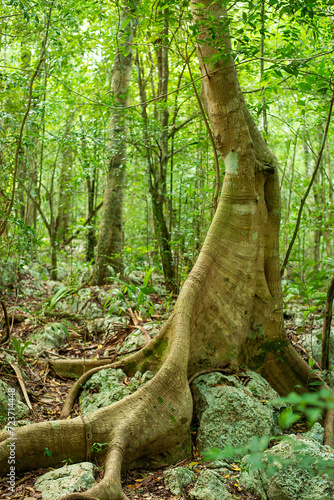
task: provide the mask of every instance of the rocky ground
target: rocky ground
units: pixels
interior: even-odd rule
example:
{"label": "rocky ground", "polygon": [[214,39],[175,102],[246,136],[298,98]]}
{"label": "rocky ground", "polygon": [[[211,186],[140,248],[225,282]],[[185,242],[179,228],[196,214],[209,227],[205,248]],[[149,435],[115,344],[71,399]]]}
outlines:
{"label": "rocky ground", "polygon": [[[122,284],[117,282],[105,287],[92,287],[87,284],[66,287],[59,282],[44,281],[38,271],[25,268],[15,286],[7,286],[3,298],[8,317],[7,323],[3,314],[0,326],[0,337],[4,335],[9,324],[11,331],[11,339],[0,344],[0,423],[2,428],[6,425],[7,395],[8,387],[16,387],[16,416],[18,425],[59,418],[64,399],[73,381],[57,377],[46,363],[49,356],[65,356],[85,358],[109,357],[111,361],[124,353],[136,351],[156,335],[172,304],[172,298],[165,293],[156,276],[142,293],[145,276],[140,273],[133,274],[130,291],[126,293]],[[239,447],[251,442],[253,436],[276,436],[283,433],[278,424],[279,415],[285,405],[276,401],[278,396],[259,375],[249,371],[241,373],[216,372],[202,375],[192,382],[195,408],[192,432],[193,440],[193,454],[186,460],[169,468],[129,471],[123,475],[124,491],[130,499],[149,499],[156,500],[181,498],[205,500],[252,499],[276,500],[282,498],[301,500],[334,498],[334,484],[332,479],[315,470],[315,475],[290,465],[296,461],[296,448],[302,448],[303,461],[329,463],[332,451],[322,445],[323,436],[318,423],[311,432],[306,421],[299,421],[284,433],[290,435],[290,441],[270,440],[264,461],[268,466],[282,457],[289,460],[289,475],[285,468],[270,480],[255,466],[257,449],[255,444],[248,449],[252,462],[245,468],[245,459],[217,456],[210,462],[202,460],[202,452],[226,446]],[[73,488],[87,487],[100,479],[101,471],[89,463],[77,465],[64,463],[65,469],[53,471],[39,470],[17,476],[15,495],[9,492],[6,479],[0,481],[0,498],[16,499],[31,498],[56,499],[57,487],[68,483]],[[110,404],[135,391],[154,376],[151,372],[138,373],[131,379],[120,370],[103,370],[94,375],[86,384],[70,415],[87,414],[102,406]],[[307,361],[313,355],[316,369],[320,356],[320,343],[318,338],[321,322],[313,319],[303,323],[298,304],[294,304],[287,312],[287,330],[291,341]],[[21,374],[22,382],[17,381]]]}

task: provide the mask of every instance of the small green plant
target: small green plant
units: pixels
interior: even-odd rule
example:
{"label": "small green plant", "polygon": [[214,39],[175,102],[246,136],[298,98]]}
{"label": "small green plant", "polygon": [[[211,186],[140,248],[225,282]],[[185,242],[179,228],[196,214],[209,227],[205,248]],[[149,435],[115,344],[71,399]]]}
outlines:
{"label": "small green plant", "polygon": [[69,332],[67,328],[64,324],[57,322],[50,324],[51,329],[56,333],[58,332],[56,331],[60,329],[67,335],[65,336],[69,337]]}
{"label": "small green plant", "polygon": [[52,456],[52,452],[46,447],[45,448],[44,455],[48,455],[46,456],[50,457]]}
{"label": "small green plant", "polygon": [[78,288],[76,287],[70,287],[62,286],[49,300],[48,306],[49,312],[51,312],[59,301],[64,298],[77,292]]}
{"label": "small green plant", "polygon": [[169,310],[170,307],[173,299],[173,291],[171,291],[167,299],[166,300],[165,304],[166,314],[168,314]]}
{"label": "small green plant", "polygon": [[97,453],[97,454],[101,452],[103,448],[103,447],[108,445],[108,443],[102,443],[96,442],[92,444],[91,448],[91,452],[93,453]]}
{"label": "small green plant", "polygon": [[299,421],[304,414],[310,426],[319,420],[323,412],[334,408],[334,395],[329,389],[324,388],[317,392],[310,392],[302,394],[298,394],[294,392],[290,393],[287,397],[280,398],[279,401],[283,402],[289,405],[280,415],[280,426],[283,428],[289,428],[294,422]]}
{"label": "small green plant", "polygon": [[128,304],[128,305],[136,310],[140,310],[144,306],[150,310],[148,311],[154,311],[154,308],[152,302],[148,300],[148,296],[155,291],[154,287],[150,283],[151,276],[154,269],[155,268],[151,267],[146,270],[144,277],[143,285],[138,285],[131,283],[127,283],[119,278],[114,276],[108,279],[111,281],[114,281],[121,284],[123,286],[122,290],[116,289],[113,290],[113,294],[108,298],[104,305],[104,309],[106,309],[114,304],[117,298]]}
{"label": "small green plant", "polygon": [[14,337],[12,337],[11,340],[13,346],[16,352],[17,358],[18,363],[22,363],[23,354],[26,348],[32,343],[33,339],[28,340],[24,342],[22,342]]}

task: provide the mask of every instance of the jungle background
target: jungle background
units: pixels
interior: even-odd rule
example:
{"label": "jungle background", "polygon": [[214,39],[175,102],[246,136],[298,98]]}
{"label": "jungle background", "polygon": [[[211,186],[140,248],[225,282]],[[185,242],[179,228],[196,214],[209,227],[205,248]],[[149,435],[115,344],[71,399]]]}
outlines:
{"label": "jungle background", "polygon": [[[70,342],[57,353],[83,357],[116,357],[121,346],[136,325],[147,336],[150,322],[156,329],[168,317],[179,290],[196,260],[213,217],[226,167],[217,155],[205,112],[195,48],[195,34],[188,2],[137,1],[73,1],[59,2],[3,0],[0,11],[0,228],[1,290],[3,351],[10,352],[24,372],[35,422],[58,415],[69,382],[59,381],[28,353],[29,338],[40,326],[51,325],[64,330]],[[243,93],[251,113],[280,166],[281,216],[280,246],[285,315],[290,339],[308,361],[319,368],[320,360],[302,339],[315,330],[314,345],[320,342],[327,293],[334,270],[333,243],[334,200],[333,193],[333,127],[327,128],[333,103],[333,2],[287,0],[231,1],[228,7],[233,53]],[[99,230],[105,217],[102,206],[112,175],[112,160],[121,152],[118,207],[121,214],[120,241],[103,262],[104,274],[98,278]],[[94,318],[94,307],[102,310],[105,317],[113,318],[114,334],[99,339],[95,331],[87,331],[85,320]],[[114,74],[126,60],[130,64],[129,82],[122,88]],[[2,362],[1,378],[12,383],[17,374],[9,363]],[[167,498],[169,494],[161,485],[144,498]],[[231,486],[238,498],[251,498],[236,481]],[[36,495],[27,478],[23,494]],[[43,381],[38,391],[34,391],[35,375]],[[131,476],[128,484],[143,483]]]}

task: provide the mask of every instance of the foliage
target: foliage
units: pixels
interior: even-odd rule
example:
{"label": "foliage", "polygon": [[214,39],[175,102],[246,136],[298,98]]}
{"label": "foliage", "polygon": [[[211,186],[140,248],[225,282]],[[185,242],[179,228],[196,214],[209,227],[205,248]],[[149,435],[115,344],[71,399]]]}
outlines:
{"label": "foliage", "polygon": [[123,290],[115,289],[105,303],[104,305],[104,309],[110,308],[115,302],[115,296],[128,304],[136,310],[141,310],[145,311],[147,307],[152,312],[153,305],[148,296],[155,291],[154,287],[150,283],[152,273],[155,269],[152,266],[145,271],[143,282],[143,285],[137,285],[132,283],[128,283],[116,276],[109,278],[110,281],[114,281],[123,285]]}
{"label": "foliage", "polygon": [[334,398],[333,393],[329,390],[324,388],[319,391],[301,394],[291,393],[286,397],[281,398],[280,401],[290,405],[280,414],[280,423],[281,427],[286,428],[290,427],[295,422],[299,421],[304,414],[307,419],[308,423],[311,426],[320,419],[323,412],[334,408]]}
{"label": "foliage", "polygon": [[72,295],[77,292],[78,288],[76,287],[72,287],[62,286],[47,302],[49,311],[51,312],[59,301],[70,295]]}
{"label": "foliage", "polygon": [[17,358],[18,363],[22,363],[23,354],[26,348],[32,343],[33,339],[28,340],[24,342],[22,342],[14,337],[12,337],[11,340],[13,346],[16,352]]}
{"label": "foliage", "polygon": [[328,282],[328,277],[334,275],[334,261],[331,256],[318,263],[308,259],[301,267],[295,267],[294,271],[290,274],[289,278],[282,281],[283,291],[287,308],[289,301],[297,300],[301,303],[303,311],[303,318],[304,322],[310,316],[315,316],[320,320],[322,316],[322,309],[325,302]]}

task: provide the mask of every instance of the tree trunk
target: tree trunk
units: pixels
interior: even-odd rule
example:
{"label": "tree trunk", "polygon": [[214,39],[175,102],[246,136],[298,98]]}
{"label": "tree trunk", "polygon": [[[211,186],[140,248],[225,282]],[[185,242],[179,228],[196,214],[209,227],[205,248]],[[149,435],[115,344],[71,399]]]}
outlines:
{"label": "tree trunk", "polygon": [[[62,159],[62,167],[60,172],[59,187],[58,221],[58,241],[67,241],[71,209],[71,188],[70,184],[72,175],[73,155],[73,152],[70,144],[67,144],[63,152]],[[69,139],[65,136],[65,141]]]}
{"label": "tree trunk", "polygon": [[55,230],[51,228],[50,241],[50,251],[51,269],[50,276],[51,280],[57,280],[58,278],[57,257],[57,247],[58,243],[57,234],[57,229],[55,229]]}
{"label": "tree trunk", "polygon": [[[117,403],[97,411],[86,417],[31,425],[16,430],[17,437],[16,446],[17,470],[57,465],[67,457],[77,462],[90,457],[105,463],[105,474],[103,480],[86,493],[68,495],[66,500],[83,498],[106,500],[127,499],[121,490],[120,475],[121,467],[142,466],[148,462],[169,463],[190,455],[190,425],[192,417],[192,400],[188,379],[201,371],[225,367],[257,369],[280,394],[285,394],[301,386],[306,387],[314,375],[289,343],[284,330],[278,247],[280,206],[277,163],[254,124],[240,92],[235,68],[231,56],[219,61],[212,67],[206,62],[210,56],[219,54],[215,48],[199,40],[200,47],[199,56],[202,74],[210,73],[203,81],[208,104],[208,112],[218,147],[226,166],[226,174],[217,211],[197,261],[183,287],[171,316],[158,335],[140,351],[110,366],[121,367],[129,375],[149,369],[155,373],[154,378],[130,396]],[[219,35],[226,14],[219,5],[204,0],[207,13],[215,19],[211,24]],[[6,431],[0,435],[0,468],[7,473],[9,451],[6,440],[10,435]],[[200,39],[210,40],[202,12],[194,12],[201,30]],[[225,29],[222,37],[215,36],[215,44],[229,54],[231,48]],[[106,454],[90,453],[93,442],[109,442]],[[79,388],[94,370],[77,380],[75,387]],[[71,360],[70,369],[83,365],[81,360]],[[46,446],[52,455],[44,454]]]}
{"label": "tree trunk", "polygon": [[[93,217],[89,225],[87,236],[86,262],[90,262],[94,260],[94,251],[96,244],[96,237],[94,224],[95,220],[95,217]],[[96,190],[96,180],[97,170],[95,167],[93,177],[93,179],[87,178],[87,183],[88,205],[88,216],[92,214],[95,208]]]}
{"label": "tree trunk", "polygon": [[[27,188],[33,197],[37,196],[38,187],[37,183],[38,169],[37,165],[38,143],[38,137],[37,135],[32,138],[33,146],[33,150],[28,152],[28,164],[29,168],[28,173],[28,184]],[[35,228],[36,228],[36,224],[37,212],[36,205],[32,199],[28,196],[26,197],[25,212],[25,223]]]}
{"label": "tree trunk", "polygon": [[[132,60],[132,43],[135,26],[135,21],[132,17],[130,21],[119,35],[119,48],[114,61],[112,81],[112,90],[114,97],[114,103],[119,109],[113,111],[110,135],[111,139],[110,146],[110,159],[107,178],[107,183],[104,194],[103,211],[100,226],[94,280],[99,285],[104,284],[109,273],[108,265],[112,266],[117,274],[123,272],[123,222],[122,218],[126,160],[126,120],[124,108],[130,104],[129,91]],[[123,8],[121,19],[121,26],[125,23],[128,17],[132,15],[130,8],[130,1],[127,6]]]}

